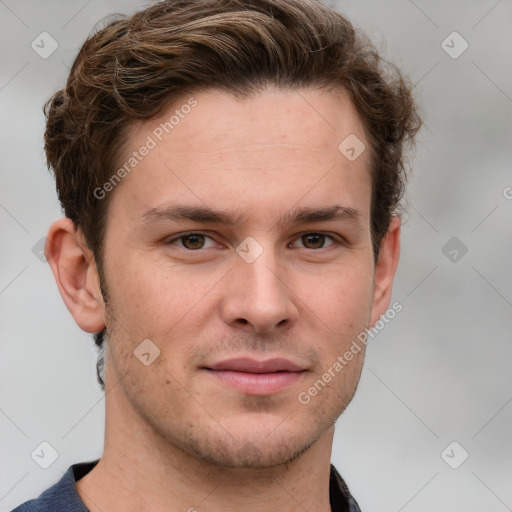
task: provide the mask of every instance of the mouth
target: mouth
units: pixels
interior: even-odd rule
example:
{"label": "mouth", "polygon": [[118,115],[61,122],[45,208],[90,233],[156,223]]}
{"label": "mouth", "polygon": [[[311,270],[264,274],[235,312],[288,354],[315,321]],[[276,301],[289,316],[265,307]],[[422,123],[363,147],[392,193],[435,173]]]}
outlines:
{"label": "mouth", "polygon": [[219,362],[203,368],[213,377],[222,384],[246,394],[253,395],[268,395],[277,393],[285,389],[302,380],[307,370],[289,360],[282,358],[276,358],[263,361],[259,361],[248,358],[237,358]]}

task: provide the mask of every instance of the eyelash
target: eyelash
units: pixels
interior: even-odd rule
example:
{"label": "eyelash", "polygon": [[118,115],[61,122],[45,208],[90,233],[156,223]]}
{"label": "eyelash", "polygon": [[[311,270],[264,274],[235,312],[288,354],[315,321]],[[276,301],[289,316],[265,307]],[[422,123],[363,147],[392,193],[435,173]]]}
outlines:
{"label": "eyelash", "polygon": [[[333,242],[329,245],[323,247],[315,249],[311,249],[309,250],[317,251],[321,249],[326,249],[335,245],[343,245],[344,241],[341,239],[337,239],[332,235],[321,232],[310,231],[312,232],[305,232],[299,235],[294,241],[301,239],[304,235],[322,235]],[[211,236],[206,233],[198,231],[191,232],[185,233],[165,242],[166,245],[172,245],[176,242],[190,236],[196,235],[200,235],[213,240]],[[193,252],[199,252],[205,248],[195,249],[189,249],[182,246],[180,248],[192,253]],[[309,249],[306,247],[300,247],[298,248]]]}

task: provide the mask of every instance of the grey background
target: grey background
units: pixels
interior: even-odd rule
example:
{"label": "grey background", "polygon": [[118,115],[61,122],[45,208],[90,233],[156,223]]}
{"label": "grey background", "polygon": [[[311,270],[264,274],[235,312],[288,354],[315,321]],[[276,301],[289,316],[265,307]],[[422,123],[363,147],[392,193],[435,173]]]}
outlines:
{"label": "grey background", "polygon": [[[512,202],[511,143],[512,108],[511,43],[512,1],[369,1],[330,2],[373,38],[389,59],[397,63],[413,80],[426,124],[419,137],[407,200],[409,213],[403,230],[402,255],[392,299],[403,303],[403,311],[370,343],[360,385],[354,401],[338,421],[332,458],[365,512],[408,511],[512,511],[512,321],[511,236]],[[31,250],[44,237],[51,222],[61,214],[52,179],[45,166],[42,144],[44,121],[40,106],[56,89],[62,87],[75,54],[96,23],[109,12],[132,12],[146,3],[134,1],[0,1],[1,74],[0,79],[1,129],[0,248],[0,461],[0,511],[7,511],[52,485],[71,464],[100,457],[103,445],[104,399],[95,379],[96,352],[91,336],[78,329],[62,301],[49,268]],[[58,451],[58,459],[45,471],[35,463],[30,454],[45,440]],[[42,31],[49,31],[60,47],[44,60],[30,46]],[[455,60],[440,45],[455,30],[469,43],[468,49]],[[457,463],[465,449],[470,457],[455,470],[445,462]],[[460,444],[445,458],[440,455],[453,440]],[[458,51],[462,40],[451,37],[445,42]],[[453,236],[459,245],[442,249]],[[461,259],[460,243],[468,249]]]}

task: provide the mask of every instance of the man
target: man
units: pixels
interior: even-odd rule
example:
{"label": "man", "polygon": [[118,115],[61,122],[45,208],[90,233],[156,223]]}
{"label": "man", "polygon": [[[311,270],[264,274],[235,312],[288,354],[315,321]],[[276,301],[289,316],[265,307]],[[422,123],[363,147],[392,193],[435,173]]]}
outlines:
{"label": "man", "polygon": [[65,87],[47,103],[46,151],[66,217],[55,221],[49,229],[45,252],[65,304],[80,328],[94,334],[100,349],[97,375],[106,395],[105,448],[100,460],[71,466],[62,479],[39,497],[16,508],[18,512],[55,510],[103,512],[158,511],[359,511],[358,505],[330,460],[335,422],[354,395],[363,364],[366,332],[388,311],[400,247],[400,217],[396,214],[405,179],[402,151],[420,127],[409,88],[398,71],[387,68],[370,44],[343,16],[312,0],[179,0],[160,2],[128,18],[115,20],[87,40],[78,54]]}

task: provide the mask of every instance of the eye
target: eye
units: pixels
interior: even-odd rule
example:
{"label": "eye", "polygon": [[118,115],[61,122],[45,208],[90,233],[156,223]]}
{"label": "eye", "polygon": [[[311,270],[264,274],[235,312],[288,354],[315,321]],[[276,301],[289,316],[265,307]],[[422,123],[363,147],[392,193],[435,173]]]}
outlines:
{"label": "eye", "polygon": [[215,246],[215,241],[210,237],[204,234],[200,233],[189,233],[180,236],[173,239],[168,242],[170,244],[177,244],[181,247],[190,251],[194,251]]}
{"label": "eye", "polygon": [[[332,236],[321,233],[311,232],[313,233],[306,233],[300,236],[295,243],[300,241],[302,245],[298,247],[304,248],[311,249],[321,249],[335,244],[336,242]],[[327,245],[323,244],[330,239],[331,243]]]}

